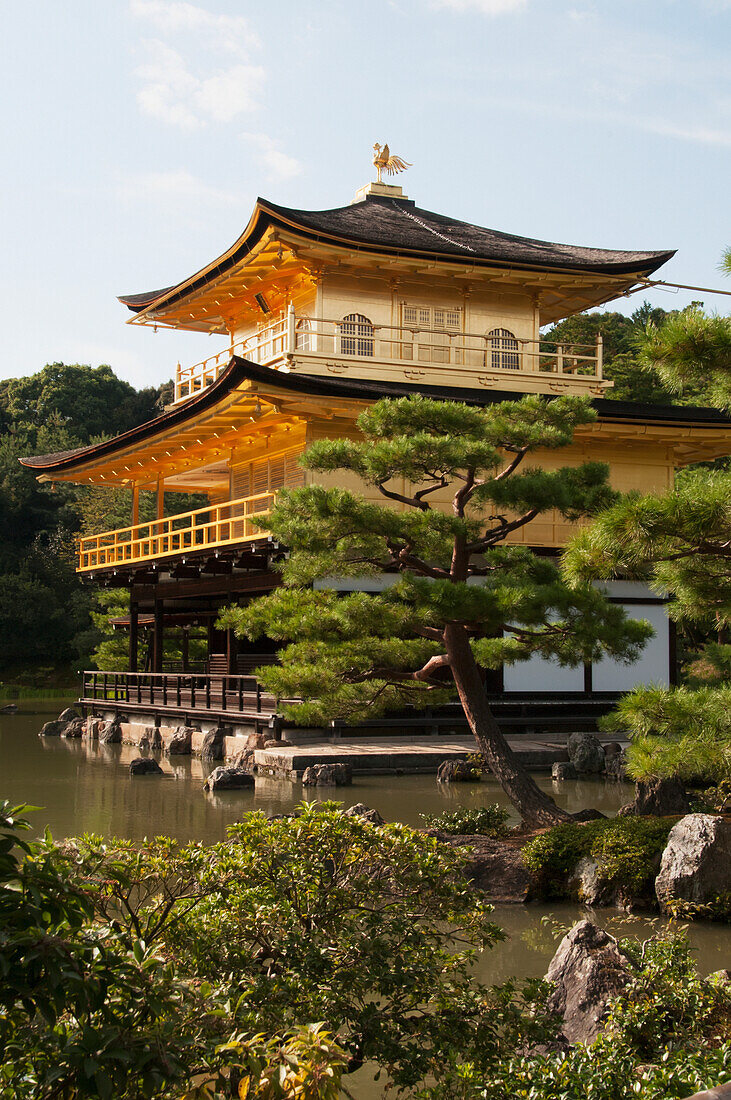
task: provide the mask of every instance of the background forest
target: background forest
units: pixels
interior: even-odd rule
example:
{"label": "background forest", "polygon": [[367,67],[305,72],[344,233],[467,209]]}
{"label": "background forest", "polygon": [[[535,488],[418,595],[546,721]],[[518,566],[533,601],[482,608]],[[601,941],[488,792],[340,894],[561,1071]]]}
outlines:
{"label": "background forest", "polygon": [[[117,592],[99,597],[92,585],[81,583],[75,572],[75,539],[78,534],[110,529],[130,523],[131,492],[64,484],[38,484],[32,471],[20,465],[20,457],[72,449],[125,431],[158,415],[172,398],[172,381],[138,390],[115,375],[111,367],[55,363],[28,377],[0,381],[0,677],[5,684],[56,686],[74,685],[78,669],[95,666],[95,657],[113,669],[117,650],[122,653],[123,639],[109,639],[108,616],[124,611],[125,593]],[[591,343],[601,331],[605,350],[605,376],[616,384],[606,395],[609,399],[655,404],[706,404],[702,386],[694,384],[679,397],[665,388],[657,374],[638,365],[636,339],[649,323],[660,325],[670,314],[645,303],[629,317],[614,312],[593,312],[572,317],[554,326],[548,335],[555,341]],[[171,493],[166,501],[166,515],[200,505],[199,499]],[[140,519],[152,518],[154,506],[152,494],[140,494]]]}

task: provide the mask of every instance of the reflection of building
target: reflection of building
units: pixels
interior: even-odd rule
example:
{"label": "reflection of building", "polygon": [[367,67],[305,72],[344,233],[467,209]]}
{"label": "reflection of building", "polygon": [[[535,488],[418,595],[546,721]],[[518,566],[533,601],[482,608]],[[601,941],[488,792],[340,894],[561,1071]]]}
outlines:
{"label": "reflection of building", "polygon": [[[571,451],[542,456],[546,467],[594,458],[610,462],[615,488],[649,490],[668,488],[676,466],[728,451],[728,420],[710,410],[630,405],[606,400],[601,346],[552,345],[540,337],[541,326],[620,296],[673,255],[669,252],[623,252],[559,245],[500,233],[419,209],[395,186],[370,184],[346,207],[316,212],[287,209],[259,200],[243,234],[228,251],[187,280],[163,290],[122,297],[136,324],[206,332],[227,337],[226,348],[195,366],[178,367],[174,401],[160,417],[116,438],[71,452],[26,460],[44,479],[133,488],[130,526],[81,540],[79,570],[96,583],[130,588],[130,674],[107,677],[105,692],[113,689],[129,709],[186,714],[205,711],[268,711],[251,682],[235,678],[263,659],[214,627],[218,607],[265,593],[277,582],[270,565],[281,549],[251,521],[269,510],[279,488],[304,484],[306,476],[296,459],[310,440],[351,433],[357,413],[380,396],[422,393],[486,404],[518,393],[583,394],[595,399],[599,422],[581,430]],[[669,674],[670,634],[662,607],[640,586],[622,583],[612,591],[634,613],[656,620],[657,636],[636,670],[605,666],[581,672],[550,669],[537,660],[505,674],[502,691],[558,692],[617,691],[640,679],[666,680]],[[188,623],[208,623],[208,675],[164,675],[163,632]],[[547,551],[561,547],[572,525],[549,513],[515,535]],[[207,494],[207,506],[178,516],[164,516],[164,494],[192,491]],[[157,490],[158,519],[139,523],[139,489]],[[138,645],[140,615],[152,624],[153,645],[144,675]]]}

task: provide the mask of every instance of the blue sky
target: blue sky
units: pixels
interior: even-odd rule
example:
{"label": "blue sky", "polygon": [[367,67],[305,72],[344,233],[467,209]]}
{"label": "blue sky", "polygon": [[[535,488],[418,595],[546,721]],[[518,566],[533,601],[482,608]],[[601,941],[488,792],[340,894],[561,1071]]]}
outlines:
{"label": "blue sky", "polygon": [[[370,146],[378,140],[415,165],[400,181],[411,198],[428,209],[510,232],[570,243],[633,249],[678,248],[678,255],[661,273],[667,280],[731,289],[716,268],[724,246],[731,244],[729,185],[731,158],[731,0],[331,0],[246,2],[193,0],[4,0],[0,64],[3,167],[1,187],[3,333],[0,378],[32,373],[49,361],[107,363],[138,386],[170,378],[177,360],[190,364],[222,346],[221,338],[130,328],[115,295],[165,286],[191,274],[229,245],[246,224],[257,193],[286,205],[316,208],[344,205],[372,175]],[[654,291],[650,300],[671,309],[701,297],[710,308],[731,312],[731,297]],[[641,294],[618,307],[631,312]]]}

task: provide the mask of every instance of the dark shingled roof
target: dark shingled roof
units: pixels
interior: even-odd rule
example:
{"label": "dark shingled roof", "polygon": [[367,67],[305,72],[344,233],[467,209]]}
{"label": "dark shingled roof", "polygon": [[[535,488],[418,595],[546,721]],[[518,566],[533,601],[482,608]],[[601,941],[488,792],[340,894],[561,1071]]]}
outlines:
{"label": "dark shingled roof", "polygon": [[554,243],[505,233],[461,221],[419,208],[410,200],[371,195],[364,200],[348,206],[319,211],[309,211],[279,206],[260,198],[249,227],[229,253],[194,278],[174,286],[139,294],[120,296],[119,300],[136,313],[160,299],[160,305],[173,301],[206,284],[209,278],[225,273],[247,254],[269,225],[299,229],[305,236],[324,241],[345,241],[366,250],[395,252],[401,254],[437,257],[446,261],[479,262],[537,270],[552,269],[579,273],[594,272],[607,275],[638,274],[647,276],[672,257],[675,251],[632,251],[600,249]]}
{"label": "dark shingled roof", "polygon": [[[22,465],[41,470],[66,470],[74,468],[77,460],[85,461],[103,457],[121,448],[143,442],[164,428],[171,428],[214,405],[228,392],[241,382],[247,379],[263,385],[309,395],[351,398],[355,400],[375,401],[384,397],[399,397],[420,394],[438,399],[459,401],[480,406],[508,400],[519,400],[524,394],[510,391],[465,389],[461,387],[433,386],[394,382],[384,383],[358,379],[330,378],[294,373],[282,373],[235,356],[216,381],[190,400],[115,438],[69,451],[21,459]],[[719,410],[689,406],[664,406],[616,401],[600,398],[591,402],[601,419],[635,422],[682,423],[701,428],[731,428],[731,419]]]}

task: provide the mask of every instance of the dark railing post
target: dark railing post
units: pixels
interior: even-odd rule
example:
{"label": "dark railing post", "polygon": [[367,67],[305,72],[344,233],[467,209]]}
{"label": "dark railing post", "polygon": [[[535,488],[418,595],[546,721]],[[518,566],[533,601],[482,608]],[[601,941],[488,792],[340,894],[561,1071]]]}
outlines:
{"label": "dark railing post", "polygon": [[196,698],[195,694],[196,686],[196,678],[192,676],[191,681],[191,708],[195,710],[196,702]]}
{"label": "dark railing post", "polygon": [[221,709],[225,711],[226,709],[226,700],[228,681],[228,677],[224,676],[222,679],[222,696]]}
{"label": "dark railing post", "polygon": [[142,678],[138,672],[135,676],[136,687],[137,703],[141,705],[141,698]]}
{"label": "dark railing post", "polygon": [[261,686],[259,681],[257,679],[256,684],[256,707],[257,713],[261,713],[262,706],[261,699]]}
{"label": "dark railing post", "polygon": [[179,708],[181,705],[181,698],[182,678],[179,674],[176,678],[176,704]]}
{"label": "dark railing post", "polygon": [[211,677],[207,675],[205,682],[205,701],[206,709],[210,709],[211,705]]}
{"label": "dark railing post", "polygon": [[244,681],[243,677],[239,677],[238,682],[238,688],[237,699],[239,713],[243,711],[243,689]]}

